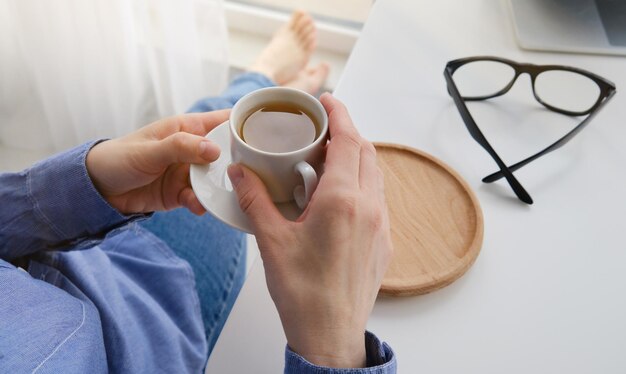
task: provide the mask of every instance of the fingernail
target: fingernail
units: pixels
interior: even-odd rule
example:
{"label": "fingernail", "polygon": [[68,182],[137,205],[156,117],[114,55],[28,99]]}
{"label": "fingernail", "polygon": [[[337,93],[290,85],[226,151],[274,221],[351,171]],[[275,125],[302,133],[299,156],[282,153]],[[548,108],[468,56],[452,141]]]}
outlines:
{"label": "fingernail", "polygon": [[233,187],[237,187],[243,177],[243,170],[240,165],[236,164],[232,164],[228,167],[227,172],[229,177],[233,186]]}
{"label": "fingernail", "polygon": [[205,159],[209,159],[214,158],[212,147],[213,149],[213,147],[210,141],[206,140],[204,140],[199,144],[200,150],[200,155]]}

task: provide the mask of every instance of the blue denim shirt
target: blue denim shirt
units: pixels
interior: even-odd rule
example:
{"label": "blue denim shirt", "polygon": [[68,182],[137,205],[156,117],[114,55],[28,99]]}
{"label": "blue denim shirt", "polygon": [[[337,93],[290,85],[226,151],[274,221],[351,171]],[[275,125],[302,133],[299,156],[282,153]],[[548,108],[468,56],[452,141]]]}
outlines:
{"label": "blue denim shirt", "polygon": [[[43,373],[135,373],[139,372],[202,373],[206,361],[207,346],[193,274],[189,264],[177,257],[167,245],[135,222],[144,216],[125,216],[113,209],[96,191],[87,173],[84,159],[93,143],[81,146],[43,161],[22,172],[0,174],[0,373],[38,372]],[[366,345],[370,368],[353,370],[321,368],[311,364],[287,348],[285,373],[395,373],[396,363],[391,349],[367,332]],[[26,272],[12,265],[12,260],[28,257]]]}

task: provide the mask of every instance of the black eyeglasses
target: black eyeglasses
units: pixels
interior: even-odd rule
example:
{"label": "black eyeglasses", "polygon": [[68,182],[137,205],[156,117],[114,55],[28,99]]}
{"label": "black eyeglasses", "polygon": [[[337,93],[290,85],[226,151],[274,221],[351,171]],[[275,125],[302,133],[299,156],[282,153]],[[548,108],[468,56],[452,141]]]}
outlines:
{"label": "black eyeglasses", "polygon": [[[470,134],[490,155],[501,170],[481,179],[486,183],[491,183],[504,177],[520,200],[530,205],[534,201],[512,173],[536,159],[561,147],[582,130],[597,113],[616,92],[616,88],[613,83],[591,72],[573,67],[554,65],[537,65],[525,63],[518,63],[507,59],[489,56],[479,56],[459,59],[448,62],[444,71],[448,91],[453,99]],[[518,77],[524,73],[530,74],[533,93],[536,100],[550,110],[570,116],[579,116],[588,115],[583,121],[558,140],[541,151],[508,167],[500,158],[486,139],[469,112],[465,102],[484,100],[503,95],[509,91]],[[568,96],[562,93],[569,92]]]}

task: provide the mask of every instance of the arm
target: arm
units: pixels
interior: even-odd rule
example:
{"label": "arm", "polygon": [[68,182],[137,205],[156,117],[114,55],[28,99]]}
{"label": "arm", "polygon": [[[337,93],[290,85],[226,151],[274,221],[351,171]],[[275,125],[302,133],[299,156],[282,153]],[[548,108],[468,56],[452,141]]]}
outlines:
{"label": "arm", "polygon": [[99,238],[107,231],[126,222],[134,217],[122,215],[114,209],[99,195],[89,177],[85,165],[85,157],[95,143],[80,146],[42,161],[19,173],[6,173],[0,175],[0,200],[2,204],[0,211],[0,258],[10,260],[33,253],[42,249],[55,249],[70,245],[78,246]]}
{"label": "arm", "polygon": [[0,175],[0,258],[10,260],[42,250],[70,247],[81,248],[92,245],[112,229],[155,210],[164,210],[185,206],[198,215],[205,212],[191,189],[188,176],[190,162],[206,163],[215,160],[219,154],[219,147],[203,138],[209,131],[227,119],[228,111],[185,115],[158,121],[124,137],[107,141],[83,145],[45,160],[22,172]]}
{"label": "arm", "polygon": [[[396,364],[390,348],[364,330],[392,253],[389,223],[384,193],[383,176],[376,163],[375,148],[358,134],[344,106],[330,95],[323,95],[321,100],[329,115],[330,141],[328,145],[324,172],[310,203],[296,222],[286,220],[273,204],[262,183],[254,173],[245,167],[230,166],[229,175],[239,198],[240,205],[251,221],[264,264],[268,288],[278,311],[287,338],[286,373],[394,373]],[[363,368],[359,370],[335,369],[331,368]]]}

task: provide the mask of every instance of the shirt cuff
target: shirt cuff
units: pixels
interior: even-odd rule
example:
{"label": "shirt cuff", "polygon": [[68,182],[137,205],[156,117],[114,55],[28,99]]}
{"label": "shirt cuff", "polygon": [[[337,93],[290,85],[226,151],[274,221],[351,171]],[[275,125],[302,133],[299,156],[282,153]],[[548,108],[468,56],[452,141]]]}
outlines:
{"label": "shirt cuff", "polygon": [[32,166],[27,172],[27,193],[33,206],[34,213],[53,233],[58,240],[56,247],[75,246],[86,239],[94,239],[94,236],[102,236],[112,229],[127,223],[131,220],[146,215],[123,215],[105,201],[93,184],[86,167],[86,157],[91,148],[103,140],[84,144],[44,160]]}
{"label": "shirt cuff", "polygon": [[389,345],[379,340],[375,335],[368,331],[365,331],[365,344],[368,368],[331,368],[318,366],[311,363],[301,356],[294,352],[287,346],[285,352],[285,374],[367,374],[395,374],[397,369],[395,354]]}

